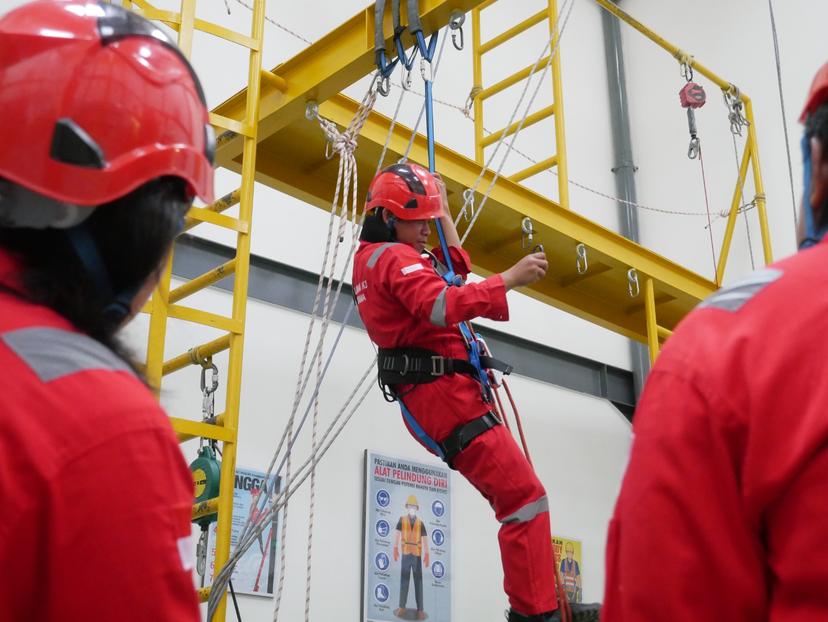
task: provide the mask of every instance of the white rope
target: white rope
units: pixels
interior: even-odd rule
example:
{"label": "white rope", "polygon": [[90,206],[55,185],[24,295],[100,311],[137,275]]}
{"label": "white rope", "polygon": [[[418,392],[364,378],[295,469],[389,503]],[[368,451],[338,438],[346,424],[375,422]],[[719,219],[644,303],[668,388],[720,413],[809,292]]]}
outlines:
{"label": "white rope", "polygon": [[[334,224],[338,217],[339,223],[337,239],[342,239],[348,221],[349,199],[352,230],[351,246],[345,270],[358,242],[356,162],[353,152],[356,147],[356,139],[376,99],[376,82],[374,81],[363,99],[358,113],[343,133],[331,122],[320,117],[319,122],[327,137],[331,156],[337,152],[340,156],[339,169],[334,199],[332,204],[324,255],[302,357],[293,406],[286,428],[267,473],[269,478],[285,440],[292,437],[295,416],[310,374],[305,375],[305,369],[319,359],[326,334],[335,305],[330,304],[335,295],[332,288],[339,249],[339,244],[335,245],[331,254]],[[277,619],[284,587],[285,538],[287,519],[287,504],[285,504],[282,525],[282,543],[280,561],[280,579],[274,607],[274,619]],[[324,300],[322,304],[322,323],[317,347],[309,363],[308,358],[311,338],[322,298],[323,284],[327,281]],[[284,490],[286,499],[290,497],[291,469],[292,441],[286,448],[286,469]],[[224,590],[211,591],[211,600],[217,603]],[[345,279],[341,278],[336,289],[337,300]],[[232,568],[229,562],[225,567],[228,582]],[[250,518],[242,531],[243,536],[250,527]]]}
{"label": "white rope", "polygon": [[[293,31],[276,21],[266,15],[265,16],[265,20],[295,38],[304,42],[310,46],[313,42],[305,37]],[[240,5],[253,12],[253,7],[251,6],[243,0],[234,0]],[[228,15],[230,12],[229,6],[225,0],[226,7],[227,5]]]}
{"label": "white rope", "polygon": [[786,151],[789,174],[790,186],[794,220],[795,228],[798,228],[798,211],[795,187],[794,182],[790,142],[783,86],[781,60],[780,50],[776,23],[772,0],[768,0],[769,9],[775,55],[779,94],[781,106],[783,126],[786,145]]}
{"label": "white rope", "polygon": [[540,73],[535,90],[513,135],[506,152],[503,157],[493,178],[486,190],[480,204],[474,214],[460,241],[462,245],[470,234],[488,200],[490,194],[499,177],[517,138],[525,123],[532,105],[540,90],[546,73],[555,58],[568,22],[575,0],[571,0],[564,10],[564,18],[559,31],[557,20],[552,29],[553,35],[547,42],[542,52],[535,62],[526,80],[523,91],[509,121],[504,128],[492,154],[482,168],[476,180],[470,189],[466,193],[463,207],[457,217],[455,224],[459,222],[473,202],[473,198],[485,174],[504,141],[522,103],[528,91],[531,81],[535,74],[541,61],[554,40],[554,46],[545,65]]}

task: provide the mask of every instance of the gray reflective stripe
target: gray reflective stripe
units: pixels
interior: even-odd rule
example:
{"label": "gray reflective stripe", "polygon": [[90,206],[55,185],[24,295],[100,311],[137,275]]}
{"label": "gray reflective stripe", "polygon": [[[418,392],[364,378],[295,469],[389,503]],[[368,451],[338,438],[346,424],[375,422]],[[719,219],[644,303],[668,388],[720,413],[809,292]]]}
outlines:
{"label": "gray reflective stripe", "polygon": [[776,281],[783,275],[782,271],[775,269],[761,269],[728,287],[715,293],[700,304],[698,308],[718,308],[733,312],[738,311],[746,303],[770,284]]}
{"label": "gray reflective stripe", "polygon": [[526,522],[530,521],[540,514],[548,511],[548,500],[545,495],[537,500],[526,505],[521,508],[516,512],[499,521],[503,524],[506,524],[518,522]]}
{"label": "gray reflective stripe", "polygon": [[373,252],[369,258],[367,264],[367,268],[373,268],[376,264],[380,258],[383,253],[390,247],[395,245],[395,243],[384,243]]}
{"label": "gray reflective stripe", "polygon": [[447,285],[437,297],[433,305],[430,317],[430,322],[438,326],[445,327],[446,325],[446,298],[448,289]]}
{"label": "gray reflective stripe", "polygon": [[0,339],[32,369],[44,383],[78,372],[92,370],[131,371],[126,363],[103,345],[88,336],[54,328],[39,327],[16,330],[3,334]]}

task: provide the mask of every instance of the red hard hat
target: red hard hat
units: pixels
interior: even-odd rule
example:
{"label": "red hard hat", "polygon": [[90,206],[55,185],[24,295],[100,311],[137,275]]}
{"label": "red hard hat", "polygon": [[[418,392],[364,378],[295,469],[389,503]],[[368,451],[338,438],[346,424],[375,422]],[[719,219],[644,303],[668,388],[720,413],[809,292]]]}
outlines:
{"label": "red hard hat", "polygon": [[813,114],[820,106],[828,102],[828,62],[817,73],[812,86],[804,109],[799,122],[805,123],[809,115]]}
{"label": "red hard hat", "polygon": [[384,207],[401,220],[418,220],[437,219],[444,215],[441,190],[434,175],[421,165],[411,163],[393,165],[381,171],[373,180],[368,192],[365,210],[370,211],[379,207]]}
{"label": "red hard hat", "polygon": [[25,5],[0,17],[0,177],[60,202],[93,207],[113,200],[160,176],[176,176],[186,181],[190,194],[210,203],[213,199],[213,162],[215,141],[202,88],[189,62],[163,32],[146,19],[117,6],[82,0],[43,0]]}

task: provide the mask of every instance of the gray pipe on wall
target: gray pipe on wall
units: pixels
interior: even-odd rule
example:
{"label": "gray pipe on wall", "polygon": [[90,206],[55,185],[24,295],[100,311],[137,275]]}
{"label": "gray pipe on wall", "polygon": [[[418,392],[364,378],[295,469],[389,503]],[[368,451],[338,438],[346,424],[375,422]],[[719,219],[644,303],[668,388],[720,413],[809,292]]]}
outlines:
{"label": "gray pipe on wall", "polygon": [[[634,162],[631,140],[629,105],[626,86],[625,67],[619,20],[608,12],[599,8],[602,14],[609,91],[615,165],[613,169],[615,175],[617,196],[625,201],[637,203],[635,176],[637,169]],[[637,399],[640,394],[650,367],[647,347],[636,341],[631,340],[630,344],[633,374]],[[621,234],[631,240],[638,243],[640,235],[638,215],[634,206],[619,201],[618,205]],[[621,0],[614,0],[619,5]]]}

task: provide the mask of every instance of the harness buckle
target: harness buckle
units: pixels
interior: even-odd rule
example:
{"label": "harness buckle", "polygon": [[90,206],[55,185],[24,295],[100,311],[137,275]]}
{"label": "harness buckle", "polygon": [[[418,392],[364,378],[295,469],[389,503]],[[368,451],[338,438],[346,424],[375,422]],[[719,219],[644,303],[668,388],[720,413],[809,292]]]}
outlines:
{"label": "harness buckle", "polygon": [[407,374],[409,370],[410,360],[407,354],[402,354],[403,362],[404,365],[403,370],[398,373],[402,376],[403,376]]}
{"label": "harness buckle", "polygon": [[445,358],[441,356],[432,356],[431,359],[432,367],[431,376],[441,376],[445,375]]}

